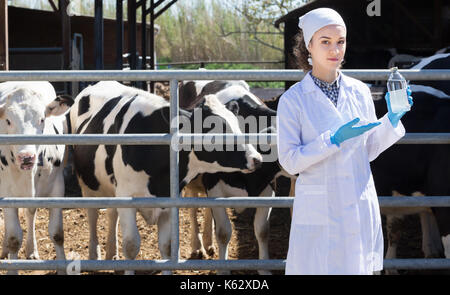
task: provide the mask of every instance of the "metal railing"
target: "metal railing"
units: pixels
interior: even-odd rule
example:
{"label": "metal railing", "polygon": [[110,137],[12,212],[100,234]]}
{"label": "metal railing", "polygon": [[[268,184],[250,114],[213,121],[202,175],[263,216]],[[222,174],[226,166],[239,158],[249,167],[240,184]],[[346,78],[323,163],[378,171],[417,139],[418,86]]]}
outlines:
{"label": "metal railing", "polygon": [[[201,70],[132,70],[128,71],[112,70],[97,70],[81,71],[59,70],[54,70],[50,71],[6,71],[0,72],[0,81],[51,81],[56,82],[91,81],[111,80],[122,81],[165,81],[176,80],[180,81],[185,80],[235,80],[258,81],[299,81],[304,77],[305,73],[299,70]],[[450,80],[450,70],[398,70],[407,80]],[[390,74],[390,70],[342,70],[343,74],[362,80],[370,81],[375,80],[387,80]]]}
{"label": "metal railing", "polygon": [[[172,145],[170,152],[170,198],[130,198],[126,197],[84,198],[0,198],[0,207],[67,208],[101,208],[112,207],[117,208],[160,207],[171,208],[171,260],[102,261],[86,260],[80,261],[80,270],[103,270],[107,269],[124,270],[218,269],[223,270],[239,269],[254,270],[284,270],[286,260],[207,260],[179,260],[179,207],[292,207],[293,199],[289,197],[276,197],[192,198],[180,198],[179,186],[178,155],[177,140],[172,139],[188,138],[201,139],[212,135],[192,134],[179,134],[178,124],[171,124],[170,134],[74,135],[40,136],[0,135],[0,145],[25,144],[73,144],[82,145],[105,144],[163,144]],[[178,80],[236,80],[259,81],[300,81],[305,74],[297,70],[233,70],[221,71],[217,70],[199,71],[182,70],[146,71],[132,70],[134,71],[20,71],[0,72],[0,81],[95,81],[106,80],[129,81],[170,81],[170,120],[177,120],[179,110],[178,95]],[[381,207],[450,207],[450,196],[424,198],[412,197],[393,198],[389,197],[379,197]],[[384,259],[384,269],[450,269],[450,259]],[[7,270],[29,269],[34,270],[64,270],[72,261],[44,261],[0,260],[0,269]],[[450,144],[450,133],[441,134],[408,134],[397,143],[410,144]],[[450,70],[399,70],[409,80],[450,80]],[[390,74],[390,70],[342,70],[346,74],[361,80],[386,80]],[[256,143],[263,139],[270,145],[275,145],[276,134],[247,134],[241,135],[221,134],[218,136],[231,137],[235,142]]]}

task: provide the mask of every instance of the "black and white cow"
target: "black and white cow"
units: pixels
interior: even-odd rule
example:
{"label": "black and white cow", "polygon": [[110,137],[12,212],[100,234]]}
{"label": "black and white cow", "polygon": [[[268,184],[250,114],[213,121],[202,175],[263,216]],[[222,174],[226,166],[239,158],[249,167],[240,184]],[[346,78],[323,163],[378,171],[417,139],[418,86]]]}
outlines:
{"label": "black and white cow", "polygon": [[[0,197],[60,197],[64,196],[64,186],[63,167],[65,152],[65,145],[0,145]],[[64,133],[65,119],[64,114],[73,102],[71,98],[57,97],[53,86],[47,82],[6,82],[0,84],[0,134],[9,134],[33,135],[44,134],[51,135]],[[22,242],[22,235],[17,208],[4,208],[4,214],[5,236],[3,240],[2,258],[17,259]],[[64,238],[61,208],[50,209],[49,232],[50,237],[54,244],[58,261],[65,258],[63,244]],[[28,259],[39,259],[36,243],[35,232],[35,218],[36,208],[26,209],[27,234],[25,254]]]}
{"label": "black and white cow", "polygon": [[[210,94],[216,95],[219,100],[229,108],[233,107],[231,103],[236,101],[238,108],[237,112],[241,125],[241,129],[248,133],[267,133],[276,132],[275,123],[276,111],[270,109],[257,97],[250,92],[247,84],[243,81],[198,81],[187,81],[180,88],[180,102],[192,106],[198,98]],[[262,146],[257,149],[267,159],[260,168],[251,173],[245,174],[240,172],[226,173],[206,173],[201,177],[207,195],[218,197],[251,196],[274,196],[276,181],[278,177],[288,175],[279,167],[276,154],[271,154],[273,150],[262,150]],[[227,259],[228,254],[228,244],[231,237],[231,223],[224,208],[211,207],[215,223],[215,234],[219,249],[219,259]],[[271,208],[257,208],[254,220],[254,228],[259,247],[259,259],[269,259],[268,241],[269,237],[269,220]],[[204,247],[212,249],[212,240],[207,241],[211,244],[200,243],[199,239],[198,230],[192,230],[192,245],[200,248],[193,248],[193,253],[205,253]],[[191,219],[191,224],[195,227],[197,223],[196,219]],[[246,208],[235,208],[238,213],[242,212]],[[259,271],[260,274],[267,274],[267,271]],[[212,228],[206,224],[204,228]],[[204,235],[211,235],[204,231]]]}
{"label": "black and white cow", "polygon": [[[123,145],[100,145],[96,146],[74,146],[74,163],[83,196],[96,197],[104,196],[159,197],[169,197],[169,146],[151,145],[147,146]],[[169,115],[169,103],[161,97],[133,88],[125,86],[117,82],[100,82],[85,89],[78,95],[70,112],[72,133],[87,134],[169,133],[170,128]],[[139,211],[148,224],[158,224],[158,234],[159,248],[163,259],[170,259],[170,210],[166,208],[143,208],[137,209],[123,208],[108,210],[109,227],[106,254],[106,260],[117,256],[117,242],[116,235],[117,217],[119,216],[123,239],[123,251],[126,259],[135,259],[140,247],[140,238],[136,223],[136,212]],[[200,173],[214,172],[252,171],[261,164],[262,156],[249,144],[236,146],[232,151],[203,149],[192,146],[187,149],[182,149],[179,154],[179,166],[180,190]],[[212,95],[204,96],[201,103],[190,111],[180,110],[180,130],[195,133],[207,133],[213,131],[212,125],[219,127],[225,132],[241,133],[236,116]],[[96,230],[98,214],[96,209],[88,209],[88,215],[90,231],[89,259],[98,259],[100,255]],[[203,124],[207,121],[213,124]],[[200,122],[200,126],[195,125]]]}
{"label": "black and white cow", "polygon": [[[450,146],[445,144],[427,145],[395,145],[386,151],[371,164],[378,195],[388,195],[443,196],[450,195]],[[401,223],[405,214],[420,214],[423,238],[422,247],[426,257],[440,257],[444,255],[450,259],[450,209],[445,207],[435,208],[382,208],[381,212],[387,216],[387,227],[388,246],[386,258],[395,258],[397,245],[401,236]],[[413,92],[414,106],[401,120],[408,133],[450,133],[450,90],[448,81],[411,81],[410,87]],[[450,54],[446,53],[424,58],[412,68],[419,69],[450,69]],[[385,114],[387,110],[384,100],[374,101],[378,117]]]}

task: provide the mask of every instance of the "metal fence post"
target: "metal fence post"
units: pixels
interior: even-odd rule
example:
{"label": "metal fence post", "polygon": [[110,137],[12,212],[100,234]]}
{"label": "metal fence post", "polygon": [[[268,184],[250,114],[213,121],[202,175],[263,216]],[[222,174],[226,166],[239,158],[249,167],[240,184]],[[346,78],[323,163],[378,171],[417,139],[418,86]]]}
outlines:
{"label": "metal fence post", "polygon": [[[179,162],[178,143],[179,122],[178,113],[179,115],[178,90],[178,82],[175,78],[170,81],[170,131],[172,139],[169,149],[170,151],[170,193],[172,199],[179,197],[179,170],[178,166]],[[176,206],[171,209],[171,260],[174,262],[178,262],[179,258],[179,210]]]}

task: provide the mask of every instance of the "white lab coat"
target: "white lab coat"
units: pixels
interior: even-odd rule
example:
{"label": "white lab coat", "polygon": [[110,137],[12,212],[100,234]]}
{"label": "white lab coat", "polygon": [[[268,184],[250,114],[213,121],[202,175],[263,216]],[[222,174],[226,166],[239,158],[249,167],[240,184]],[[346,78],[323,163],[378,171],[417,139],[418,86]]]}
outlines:
{"label": "white lab coat", "polygon": [[[295,195],[287,259],[286,274],[370,274],[383,268],[383,237],[379,205],[369,162],[375,159],[378,155],[404,136],[405,130],[401,122],[394,129],[386,115],[377,120],[374,105],[369,88],[359,80],[346,76],[341,72],[341,81],[337,106],[316,86],[309,73],[299,82],[294,85],[282,95],[278,107],[277,117],[279,162],[286,171],[294,175],[298,173],[295,189]],[[378,121],[382,124],[359,136],[345,141],[339,147],[330,143],[330,135],[342,125],[357,117],[361,118],[360,125]]]}

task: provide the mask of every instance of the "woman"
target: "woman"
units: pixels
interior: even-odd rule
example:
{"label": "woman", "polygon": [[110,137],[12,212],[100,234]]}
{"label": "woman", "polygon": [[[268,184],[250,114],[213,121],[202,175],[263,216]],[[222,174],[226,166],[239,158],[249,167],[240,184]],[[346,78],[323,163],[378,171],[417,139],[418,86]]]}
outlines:
{"label": "woman", "polygon": [[[280,100],[278,108],[278,146],[279,160],[284,169],[291,174],[300,174],[297,179],[286,269],[286,274],[370,274],[383,268],[383,238],[379,206],[369,162],[405,135],[405,130],[400,120],[404,113],[391,113],[388,94],[385,98],[390,112],[378,120],[369,88],[360,81],[343,74],[339,69],[344,58],[346,47],[346,26],[340,15],[334,10],[327,8],[318,8],[299,18],[300,31],[297,37],[296,53],[300,65],[306,70],[310,70],[303,79],[284,93]],[[412,97],[408,96],[410,102],[412,106]]]}

